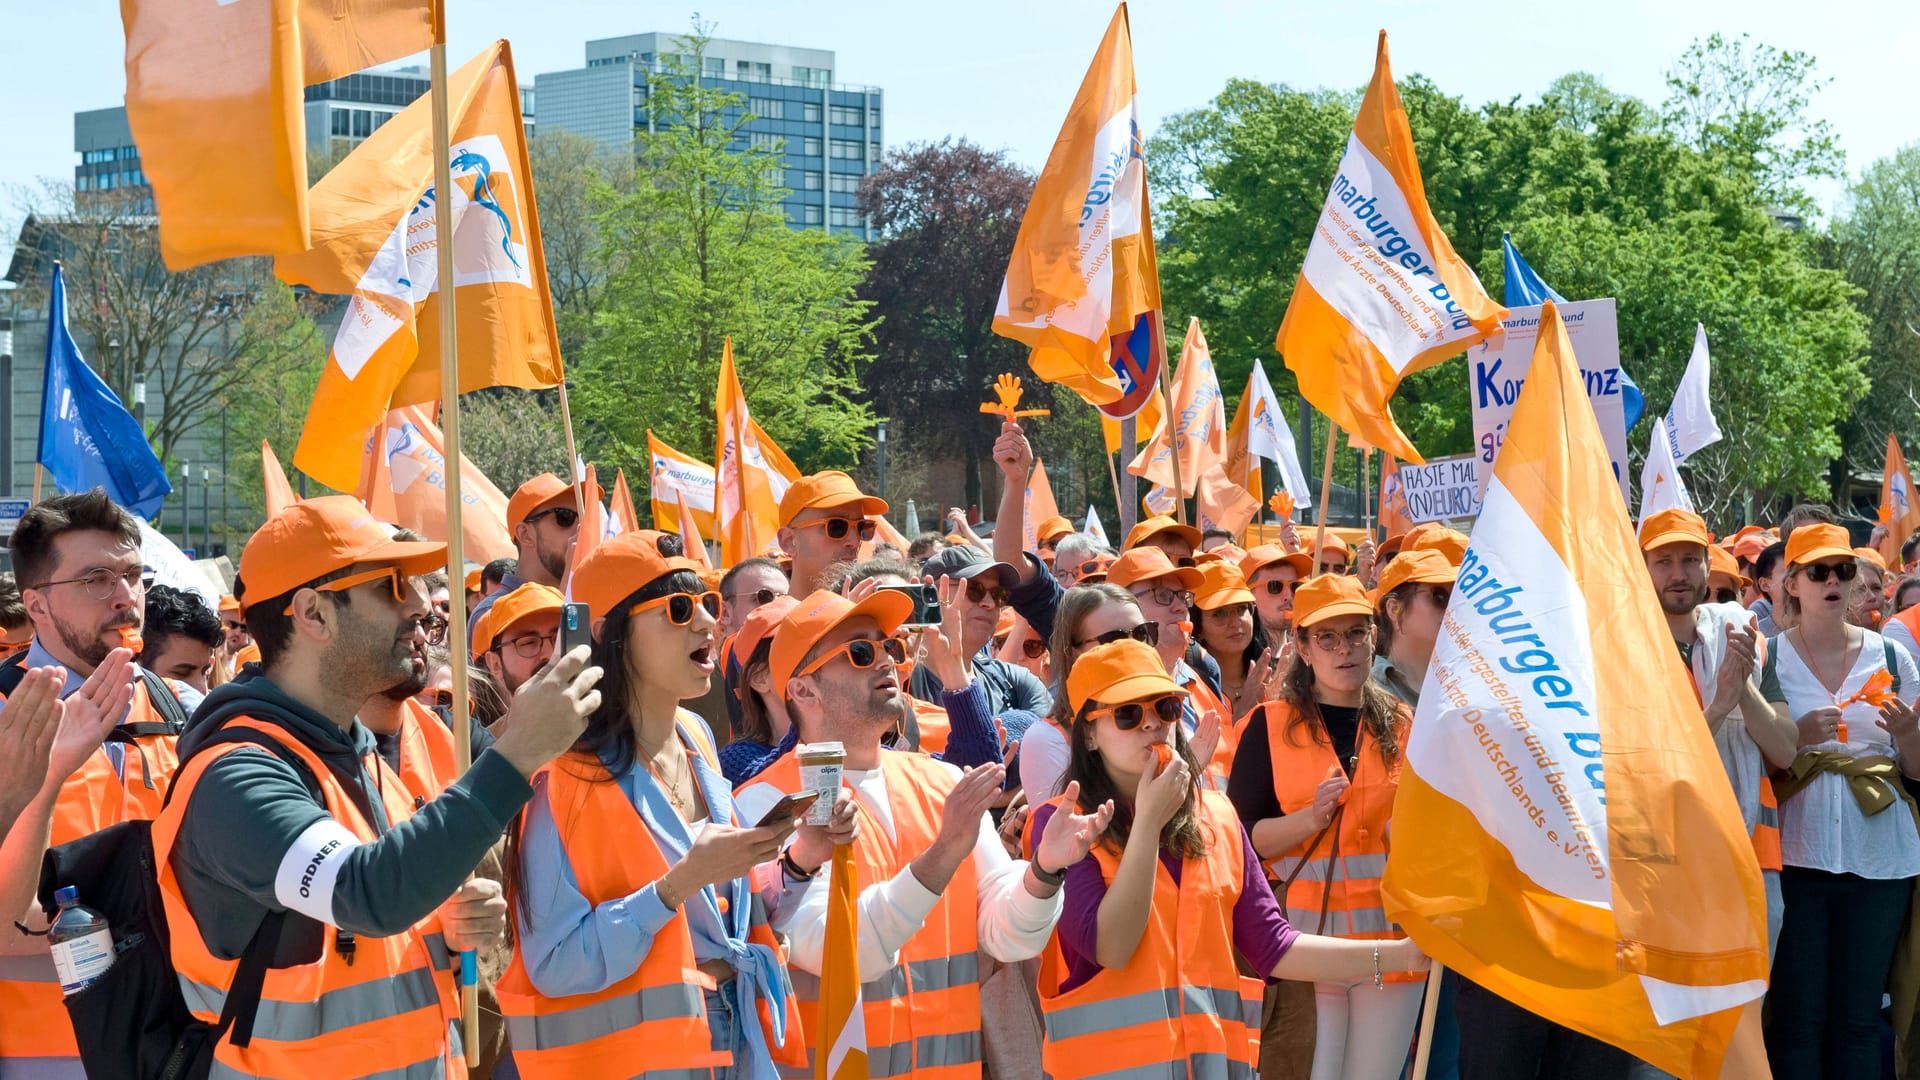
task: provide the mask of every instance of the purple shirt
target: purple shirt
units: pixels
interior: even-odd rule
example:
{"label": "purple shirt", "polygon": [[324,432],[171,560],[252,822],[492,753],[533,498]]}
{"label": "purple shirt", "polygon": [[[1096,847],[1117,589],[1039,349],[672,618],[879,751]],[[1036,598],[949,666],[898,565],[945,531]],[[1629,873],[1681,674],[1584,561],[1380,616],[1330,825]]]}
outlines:
{"label": "purple shirt", "polygon": [[[1243,844],[1243,875],[1241,891],[1233,909],[1232,942],[1260,976],[1270,978],[1272,971],[1300,934],[1283,916],[1244,826],[1239,829]],[[1096,858],[1090,854],[1065,872],[1064,909],[1055,930],[1069,971],[1060,988],[1062,992],[1076,988],[1104,969],[1095,958],[1098,927],[1098,910],[1109,888]],[[1159,853],[1160,861],[1177,887],[1181,879],[1183,860],[1163,849]],[[1057,807],[1047,804],[1035,809],[1031,835],[1039,837]]]}

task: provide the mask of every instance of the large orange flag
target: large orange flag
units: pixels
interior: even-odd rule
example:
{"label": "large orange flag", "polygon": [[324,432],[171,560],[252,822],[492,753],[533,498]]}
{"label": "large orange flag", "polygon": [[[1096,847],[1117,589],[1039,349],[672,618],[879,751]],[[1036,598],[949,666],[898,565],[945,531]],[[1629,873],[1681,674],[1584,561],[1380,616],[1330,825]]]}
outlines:
{"label": "large orange flag", "polygon": [[675,449],[662,441],[649,429],[647,434],[650,454],[650,513],[656,528],[671,519],[677,496],[683,494],[704,535],[718,536],[714,516],[716,477],[712,463],[700,461]]}
{"label": "large orange flag", "polygon": [[683,492],[676,493],[678,516],[678,528],[688,558],[701,564],[704,569],[711,571],[714,567],[699,529]]}
{"label": "large orange flag", "polygon": [[1174,456],[1177,446],[1180,495],[1192,496],[1198,487],[1201,475],[1224,460],[1226,451],[1226,422],[1223,399],[1209,350],[1197,318],[1191,318],[1183,345],[1180,363],[1173,375],[1171,425],[1163,418],[1148,447],[1128,465],[1128,470],[1170,490],[1175,486]]}
{"label": "large orange flag", "polygon": [[1882,489],[1878,514],[1880,522],[1887,527],[1888,535],[1881,543],[1881,553],[1890,567],[1898,567],[1901,546],[1920,526],[1920,498],[1916,498],[1912,478],[1896,436],[1890,433],[1888,437]]}
{"label": "large orange flag", "polygon": [[993,320],[993,331],[1031,346],[1030,365],[1041,379],[1066,385],[1092,405],[1109,405],[1150,391],[1151,376],[1142,358],[1156,340],[1153,316],[1161,304],[1148,203],[1145,164],[1127,9],[1118,5],[1034,189],[1017,236]]}
{"label": "large orange flag", "polygon": [[269,442],[262,439],[262,464],[266,509],[266,513],[269,518],[276,516],[283,510],[291,506],[297,501],[287,476]]}
{"label": "large orange flag", "polygon": [[858,873],[850,844],[836,845],[830,865],[829,895],[817,1019],[813,1042],[815,1080],[868,1080],[869,1062],[858,961]]}
{"label": "large orange flag", "polygon": [[[410,406],[392,411],[365,440],[367,458],[356,493],[377,519],[415,530],[433,541],[448,540],[446,517],[446,463],[444,438],[428,406]],[[462,509],[461,518],[466,556],[477,563],[513,557],[517,552],[506,527],[507,497],[463,454],[461,461]]]}
{"label": "large orange flag", "polygon": [[1225,453],[1222,462],[1222,468],[1227,477],[1242,486],[1257,502],[1263,490],[1260,458],[1251,451],[1251,416],[1254,394],[1244,391],[1237,405],[1235,413],[1227,428]]}
{"label": "large orange flag", "polygon": [[[332,487],[346,488],[357,473],[357,442],[343,433],[363,431],[392,408],[440,398],[438,304],[445,299],[437,279],[438,198],[432,190],[431,110],[423,97],[379,129],[312,189],[310,201],[314,245],[308,252],[276,258],[277,276],[320,292],[352,294],[294,455],[297,467]],[[561,367],[526,149],[519,92],[507,43],[499,40],[450,77],[455,268],[460,388],[464,392],[491,386],[542,388],[558,383]]]}
{"label": "large orange flag", "polygon": [[1489,298],[1469,265],[1458,257],[1428,209],[1408,119],[1392,78],[1385,31],[1379,35],[1375,70],[1320,217],[1275,344],[1298,379],[1300,393],[1344,430],[1401,459],[1418,463],[1424,460],[1395,422],[1388,403],[1403,377],[1457,354],[1496,331],[1506,310]]}
{"label": "large orange flag", "polygon": [[1379,496],[1378,525],[1386,538],[1406,534],[1416,523],[1411,519],[1409,504],[1399,478],[1399,464],[1390,454],[1383,458]]}
{"label": "large orange flag", "polygon": [[433,38],[428,0],[249,0],[245,2],[184,3],[179,0],[121,0],[126,42],[127,115],[158,212],[161,249],[168,268],[176,271],[225,257],[298,252],[309,245],[303,88],[427,49]]}
{"label": "large orange flag", "polygon": [[1037,530],[1040,524],[1060,514],[1042,459],[1036,457],[1024,494],[1024,521],[1023,551],[1038,551]]}
{"label": "large orange flag", "polygon": [[617,471],[616,482],[611,498],[611,510],[618,529],[622,533],[639,529],[637,512],[622,468]]}
{"label": "large orange flag", "polygon": [[775,493],[772,477],[778,474],[769,464],[759,428],[752,422],[734,363],[730,337],[724,343],[717,397],[716,491],[715,504],[716,529],[722,550],[722,564],[729,566],[765,553],[777,540],[779,494]]}
{"label": "large orange flag", "polygon": [[1713,741],[1637,550],[1635,538],[1557,306],[1546,304],[1538,343],[1446,614],[1404,757],[1383,890],[1385,912],[1437,960],[1530,1012],[1608,1042],[1675,1076],[1717,1077],[1743,1007],[1765,993],[1768,974],[1765,897],[1755,856]]}

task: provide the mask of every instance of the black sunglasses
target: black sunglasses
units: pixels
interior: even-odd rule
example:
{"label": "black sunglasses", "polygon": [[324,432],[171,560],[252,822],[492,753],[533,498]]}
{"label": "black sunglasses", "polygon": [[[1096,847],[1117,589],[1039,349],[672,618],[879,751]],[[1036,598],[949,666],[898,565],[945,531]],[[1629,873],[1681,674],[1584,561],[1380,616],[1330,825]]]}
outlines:
{"label": "black sunglasses", "polygon": [[563,528],[573,528],[579,520],[579,512],[573,508],[565,507],[553,508],[530,515],[525,520],[529,523],[534,523],[547,516],[552,516],[556,524]]}
{"label": "black sunglasses", "polygon": [[1134,702],[1089,710],[1085,715],[1089,722],[1101,715],[1110,715],[1120,730],[1129,731],[1136,729],[1146,718],[1149,709],[1163,724],[1171,725],[1180,721],[1183,711],[1183,695],[1172,694],[1145,703]]}
{"label": "black sunglasses", "polygon": [[1009,601],[1010,595],[1006,588],[998,586],[987,586],[976,580],[971,580],[966,583],[965,594],[968,603],[978,603],[990,595],[997,606],[1005,606]]}
{"label": "black sunglasses", "polygon": [[1286,596],[1291,594],[1296,588],[1299,582],[1274,579],[1269,579],[1262,584],[1268,596]]}
{"label": "black sunglasses", "polygon": [[1858,573],[1858,563],[1851,561],[1840,563],[1814,563],[1806,565],[1803,569],[1808,580],[1815,583],[1823,583],[1831,576],[1841,583],[1853,581]]}
{"label": "black sunglasses", "polygon": [[835,517],[805,522],[795,522],[792,527],[823,527],[830,540],[844,540],[852,530],[857,530],[858,537],[862,542],[874,539],[877,533],[877,525],[870,519],[852,519]]}
{"label": "black sunglasses", "polygon": [[1122,640],[1130,639],[1157,647],[1160,635],[1160,624],[1156,622],[1144,622],[1130,628],[1110,630],[1076,644],[1075,648],[1079,648],[1109,644]]}

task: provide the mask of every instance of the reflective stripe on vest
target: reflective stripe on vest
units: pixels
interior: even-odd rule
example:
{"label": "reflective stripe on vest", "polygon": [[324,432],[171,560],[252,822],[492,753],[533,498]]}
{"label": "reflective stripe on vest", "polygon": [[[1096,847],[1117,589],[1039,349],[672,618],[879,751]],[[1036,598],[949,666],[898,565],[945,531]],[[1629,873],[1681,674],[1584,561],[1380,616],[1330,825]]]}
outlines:
{"label": "reflective stripe on vest", "polygon": [[[438,1005],[439,991],[431,968],[415,968],[388,979],[366,982],[323,992],[316,1001],[288,1001],[262,997],[254,1024],[254,1037],[287,1042],[315,1039],[356,1026]],[[200,983],[183,975],[179,977],[180,988],[190,1011],[218,1016],[226,1003],[226,992],[220,988]]]}
{"label": "reflective stripe on vest", "polygon": [[1042,1073],[1046,1080],[1253,1080],[1258,1075],[1253,1065],[1218,1054],[1199,1054],[1180,1062],[1159,1063],[1093,1073],[1078,1071],[1061,1076],[1050,1073]]}
{"label": "reflective stripe on vest", "polygon": [[1784,865],[1781,847],[1779,811],[1771,779],[1764,772],[1758,777],[1759,803],[1755,824],[1751,832],[1751,840],[1760,869],[1780,871]]}
{"label": "reflective stripe on vest", "polygon": [[572,1008],[532,1016],[512,1015],[505,1018],[510,1040],[515,1050],[528,1051],[571,1047],[618,1033],[650,1021],[696,1018],[705,1024],[704,992],[701,988],[687,984],[646,987],[634,993]]}

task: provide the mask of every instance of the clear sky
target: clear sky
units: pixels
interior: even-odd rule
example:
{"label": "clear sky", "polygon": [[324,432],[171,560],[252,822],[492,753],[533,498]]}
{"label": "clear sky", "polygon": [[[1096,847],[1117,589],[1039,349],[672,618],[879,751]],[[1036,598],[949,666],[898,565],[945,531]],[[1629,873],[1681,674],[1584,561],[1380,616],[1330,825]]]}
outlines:
{"label": "clear sky", "polygon": [[[1844,5],[1766,0],[1618,0],[1581,4],[1302,3],[1291,0],[1136,0],[1131,14],[1141,98],[1150,129],[1167,114],[1202,105],[1235,75],[1304,87],[1359,87],[1369,76],[1376,30],[1389,30],[1396,74],[1423,73],[1471,103],[1537,95],[1557,76],[1576,69],[1594,72],[1613,90],[1656,102],[1664,96],[1663,73],[1693,39],[1718,31],[1812,52],[1831,83],[1815,100],[1814,113],[1834,123],[1851,173],[1920,137],[1912,75],[1920,47],[1920,15],[1911,0],[1872,0]],[[448,0],[454,66],[500,35],[513,41],[519,78],[584,65],[584,41],[630,33],[684,30],[695,10],[714,25],[715,36],[836,50],[836,80],[884,88],[887,144],[962,135],[1037,168],[1044,160],[1111,11],[1109,0],[963,0],[958,4],[780,0],[707,0],[685,7],[614,0]],[[57,3],[7,0],[0,4],[0,114],[8,118],[0,155],[0,256],[9,251],[18,216],[13,190],[44,176],[72,178],[72,113],[120,103],[124,86],[118,5],[105,0]],[[1839,185],[1823,185],[1816,193],[1830,208],[1840,196]],[[1490,21],[1471,17],[1479,9],[1505,12]]]}

